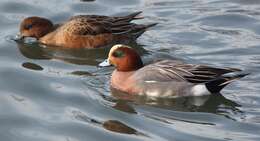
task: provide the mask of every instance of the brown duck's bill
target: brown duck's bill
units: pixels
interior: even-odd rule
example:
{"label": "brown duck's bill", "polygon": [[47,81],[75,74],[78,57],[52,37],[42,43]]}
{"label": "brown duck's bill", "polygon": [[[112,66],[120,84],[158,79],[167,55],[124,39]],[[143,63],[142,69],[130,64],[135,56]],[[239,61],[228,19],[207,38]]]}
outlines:
{"label": "brown duck's bill", "polygon": [[25,37],[18,33],[18,34],[15,35],[14,40],[17,41],[23,40]]}
{"label": "brown duck's bill", "polygon": [[37,39],[34,37],[30,37],[24,36],[18,33],[19,34],[17,34],[12,38],[14,41],[26,43],[33,43],[37,42]]}
{"label": "brown duck's bill", "polygon": [[106,59],[97,66],[102,67],[112,66],[112,63],[111,65],[108,59]]}

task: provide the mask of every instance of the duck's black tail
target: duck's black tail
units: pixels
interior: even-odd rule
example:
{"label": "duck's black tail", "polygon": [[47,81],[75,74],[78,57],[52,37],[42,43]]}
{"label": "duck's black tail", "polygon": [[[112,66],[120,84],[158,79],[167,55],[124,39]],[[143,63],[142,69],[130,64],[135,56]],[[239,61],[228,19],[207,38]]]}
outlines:
{"label": "duck's black tail", "polygon": [[224,75],[222,76],[210,81],[205,84],[208,90],[212,93],[219,93],[224,87],[232,82],[245,76],[249,74],[250,73],[240,73],[242,74],[238,74],[228,75],[230,74]]}

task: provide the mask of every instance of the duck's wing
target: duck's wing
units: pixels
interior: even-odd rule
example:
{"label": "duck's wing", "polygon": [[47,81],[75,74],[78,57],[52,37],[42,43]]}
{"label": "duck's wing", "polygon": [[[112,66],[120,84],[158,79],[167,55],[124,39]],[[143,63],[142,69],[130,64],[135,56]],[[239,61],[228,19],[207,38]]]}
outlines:
{"label": "duck's wing", "polygon": [[138,17],[136,16],[142,12],[136,12],[129,15],[120,17],[98,16],[100,15],[80,15],[72,17],[63,27],[63,30],[72,34],[81,35],[95,35],[108,33],[115,34],[129,34],[127,33],[139,35],[144,32],[147,28],[155,25],[156,24],[144,25],[138,25],[130,22],[133,20],[137,19],[141,19],[143,17]]}
{"label": "duck's wing", "polygon": [[143,78],[147,81],[176,81],[184,81],[192,83],[206,83],[208,82],[216,79],[224,74],[238,71],[242,71],[241,70],[233,68],[217,68],[204,65],[185,64],[179,61],[168,60],[164,60],[147,66],[142,68],[138,74],[142,74]]}
{"label": "duck's wing", "polygon": [[112,22],[120,22],[118,21],[131,22],[133,20],[140,19],[144,18],[142,17],[137,16],[143,12],[139,11],[139,12],[135,12],[130,14],[126,16],[119,16],[115,17],[99,15],[77,15],[70,18],[69,21],[77,19],[85,18],[90,19],[95,19],[99,21],[103,21],[104,20]]}

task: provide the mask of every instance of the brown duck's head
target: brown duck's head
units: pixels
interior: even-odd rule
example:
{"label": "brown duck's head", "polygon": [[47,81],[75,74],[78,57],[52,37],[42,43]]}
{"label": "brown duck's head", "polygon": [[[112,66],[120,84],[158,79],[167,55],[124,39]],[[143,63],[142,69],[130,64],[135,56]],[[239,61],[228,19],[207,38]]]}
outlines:
{"label": "brown duck's head", "polygon": [[34,37],[38,39],[42,37],[53,30],[53,23],[49,20],[45,18],[39,17],[28,17],[23,20],[20,25],[20,33],[21,37]]}
{"label": "brown duck's head", "polygon": [[142,67],[143,67],[143,63],[140,56],[139,55],[134,49],[128,46],[119,44],[120,45],[115,45],[111,48],[108,56],[108,60],[109,64],[114,65],[118,71],[133,71],[138,69]]}

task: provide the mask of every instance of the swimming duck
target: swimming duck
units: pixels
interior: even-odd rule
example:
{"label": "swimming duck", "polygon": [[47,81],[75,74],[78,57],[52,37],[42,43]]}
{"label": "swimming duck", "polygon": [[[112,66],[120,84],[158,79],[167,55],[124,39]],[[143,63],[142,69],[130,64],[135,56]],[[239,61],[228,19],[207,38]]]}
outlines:
{"label": "swimming duck", "polygon": [[59,25],[55,25],[49,20],[45,18],[39,17],[30,17],[26,18],[21,22],[20,27],[20,34],[21,38],[28,37],[33,37],[38,39],[40,43],[53,46],[60,46],[70,48],[97,48],[116,43],[120,43],[121,41],[132,40],[136,39],[145,32],[147,28],[156,25],[154,24],[143,25],[139,24],[131,23],[132,20],[142,19],[144,17],[137,17],[142,12],[136,12],[126,16],[117,17],[113,17],[97,15],[80,15],[74,16],[67,21]]}
{"label": "swimming duck", "polygon": [[217,68],[204,65],[187,64],[177,60],[162,60],[148,65],[144,65],[140,57],[136,51],[128,46],[124,45],[116,45],[111,48],[108,57],[108,59],[98,65],[103,66],[113,65],[117,68],[113,72],[111,78],[111,87],[117,90],[131,94],[144,95],[148,96],[161,97],[168,97],[191,96],[197,96],[208,95],[212,93],[218,93],[227,85],[233,81],[248,75],[249,74],[243,73],[239,73],[241,70],[234,68]]}

